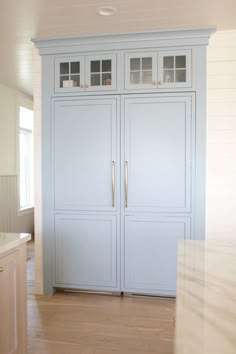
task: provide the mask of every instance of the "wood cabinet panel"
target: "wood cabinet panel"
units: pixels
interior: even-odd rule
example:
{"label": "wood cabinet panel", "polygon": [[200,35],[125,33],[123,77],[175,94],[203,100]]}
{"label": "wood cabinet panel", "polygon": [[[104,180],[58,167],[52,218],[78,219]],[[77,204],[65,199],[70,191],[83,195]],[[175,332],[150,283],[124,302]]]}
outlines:
{"label": "wood cabinet panel", "polygon": [[1,354],[21,354],[26,353],[26,342],[27,344],[26,335],[26,277],[25,266],[26,260],[24,247],[20,247],[4,255],[0,256],[0,287],[1,291],[0,300],[0,317],[1,321],[0,330],[0,344]]}

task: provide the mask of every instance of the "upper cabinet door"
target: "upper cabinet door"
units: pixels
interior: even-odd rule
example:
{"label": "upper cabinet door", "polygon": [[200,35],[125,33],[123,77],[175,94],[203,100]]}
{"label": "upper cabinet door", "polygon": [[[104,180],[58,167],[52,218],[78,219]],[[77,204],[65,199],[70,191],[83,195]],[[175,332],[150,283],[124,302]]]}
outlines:
{"label": "upper cabinet door", "polygon": [[192,179],[194,175],[192,170],[194,165],[194,117],[192,113],[192,108],[194,96],[190,95],[183,96],[182,94],[164,95],[158,95],[138,95],[125,98],[124,109],[125,144],[124,157],[124,162],[122,170],[124,183],[120,184],[125,187],[122,196],[124,199],[121,204],[125,206],[125,211],[156,212],[191,212]]}
{"label": "upper cabinet door", "polygon": [[176,51],[162,51],[158,53],[158,78],[159,88],[172,88],[191,87],[191,50],[180,50]]}
{"label": "upper cabinet door", "polygon": [[116,90],[116,54],[109,54],[107,55],[96,55],[86,56],[86,78],[85,87],[86,91],[99,91]]}
{"label": "upper cabinet door", "polygon": [[55,63],[55,92],[67,92],[84,91],[84,74],[85,70],[84,63],[84,56],[74,57],[64,57],[56,58]]}
{"label": "upper cabinet door", "polygon": [[103,97],[98,99],[64,100],[54,102],[54,118],[52,124],[52,151],[54,164],[53,168],[54,180],[54,201],[56,210],[92,210],[115,211],[118,205],[119,187],[118,165],[117,156],[118,149],[117,128],[117,99]]}
{"label": "upper cabinet door", "polygon": [[140,89],[138,90],[147,89],[157,89],[157,54],[152,52],[143,52],[139,53],[125,53],[125,90],[131,90]]}

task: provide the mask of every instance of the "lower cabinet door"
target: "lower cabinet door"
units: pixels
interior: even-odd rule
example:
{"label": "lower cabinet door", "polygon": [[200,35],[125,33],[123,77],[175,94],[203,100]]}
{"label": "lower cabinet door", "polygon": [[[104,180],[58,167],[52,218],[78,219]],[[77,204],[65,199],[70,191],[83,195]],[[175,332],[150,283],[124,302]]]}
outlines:
{"label": "lower cabinet door", "polygon": [[88,214],[72,215],[61,214],[56,216],[55,221],[55,267],[54,271],[55,277],[55,282],[54,286],[59,287],[78,288],[82,289],[101,290],[116,290],[120,289],[120,285],[117,280],[117,239],[116,216],[112,215],[86,215]]}
{"label": "lower cabinet door", "polygon": [[123,259],[123,272],[122,291],[137,293],[168,295],[175,295],[176,291],[177,255],[178,241],[183,240],[190,239],[190,218],[186,217],[157,217],[125,216],[125,230],[122,249],[124,250]]}
{"label": "lower cabinet door", "polygon": [[17,249],[4,256],[0,257],[0,266],[1,270],[0,275],[0,292],[1,290],[0,299],[0,354],[21,354],[26,353],[26,308],[25,277],[25,266],[26,258],[21,257],[21,255]]}

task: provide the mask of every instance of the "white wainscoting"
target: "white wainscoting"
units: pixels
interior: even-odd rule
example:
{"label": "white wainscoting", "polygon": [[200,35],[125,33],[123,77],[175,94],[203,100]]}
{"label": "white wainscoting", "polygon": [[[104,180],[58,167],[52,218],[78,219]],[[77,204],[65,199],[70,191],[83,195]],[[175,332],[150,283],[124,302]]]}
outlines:
{"label": "white wainscoting", "polygon": [[34,212],[27,214],[23,215],[19,215],[18,210],[18,193],[17,176],[16,175],[12,176],[0,176],[0,232],[20,232],[33,233],[34,229]]}

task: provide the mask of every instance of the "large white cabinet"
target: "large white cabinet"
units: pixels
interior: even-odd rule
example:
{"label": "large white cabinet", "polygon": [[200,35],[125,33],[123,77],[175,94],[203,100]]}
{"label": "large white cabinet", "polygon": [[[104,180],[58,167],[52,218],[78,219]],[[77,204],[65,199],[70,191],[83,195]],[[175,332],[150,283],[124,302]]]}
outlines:
{"label": "large white cabinet", "polygon": [[163,295],[175,295],[177,254],[178,241],[185,239],[205,239],[205,138],[206,94],[206,46],[212,30],[204,30],[166,32],[35,41],[42,56],[42,90],[43,94],[42,107],[43,138],[42,143],[43,228],[44,262],[44,293],[50,293],[57,288]]}

